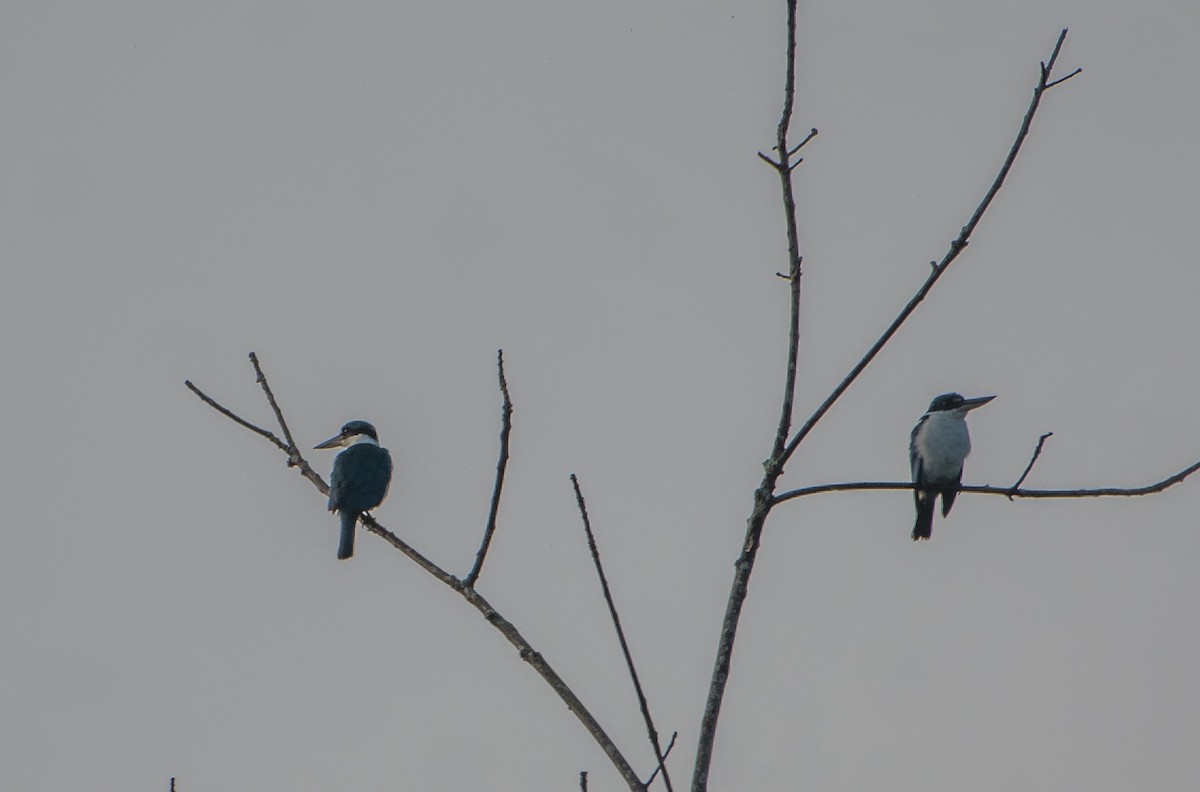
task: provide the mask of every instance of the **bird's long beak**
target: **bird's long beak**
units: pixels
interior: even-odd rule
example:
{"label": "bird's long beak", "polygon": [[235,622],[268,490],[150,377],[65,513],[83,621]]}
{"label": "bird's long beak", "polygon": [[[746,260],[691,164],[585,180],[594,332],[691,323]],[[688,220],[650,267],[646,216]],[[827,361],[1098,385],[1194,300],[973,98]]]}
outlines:
{"label": "bird's long beak", "polygon": [[990,396],[979,397],[965,400],[961,408],[964,412],[969,411],[984,405],[996,398],[995,394]]}
{"label": "bird's long beak", "polygon": [[343,438],[339,432],[339,434],[315,446],[314,445],[314,450],[335,448],[336,447],[341,447]]}

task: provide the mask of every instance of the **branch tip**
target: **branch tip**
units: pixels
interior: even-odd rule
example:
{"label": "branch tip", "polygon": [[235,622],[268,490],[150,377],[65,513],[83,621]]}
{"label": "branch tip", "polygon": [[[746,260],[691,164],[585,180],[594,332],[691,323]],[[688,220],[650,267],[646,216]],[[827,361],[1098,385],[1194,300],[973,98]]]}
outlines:
{"label": "branch tip", "polygon": [[775,161],[760,151],[761,152],[757,152],[757,156],[773,168],[777,170],[781,167],[780,163]]}

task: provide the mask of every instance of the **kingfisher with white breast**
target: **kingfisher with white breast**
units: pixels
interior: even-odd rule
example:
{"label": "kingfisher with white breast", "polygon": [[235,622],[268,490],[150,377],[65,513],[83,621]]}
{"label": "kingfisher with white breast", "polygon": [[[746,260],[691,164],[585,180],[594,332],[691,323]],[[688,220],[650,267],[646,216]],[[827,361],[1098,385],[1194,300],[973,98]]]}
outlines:
{"label": "kingfisher with white breast", "polygon": [[957,393],[947,393],[934,398],[925,414],[913,429],[910,442],[910,460],[916,509],[916,519],[912,535],[913,540],[930,539],[937,496],[941,494],[943,518],[948,515],[960,487],[964,462],[972,449],[965,419],[968,412],[993,400],[995,395],[968,399]]}

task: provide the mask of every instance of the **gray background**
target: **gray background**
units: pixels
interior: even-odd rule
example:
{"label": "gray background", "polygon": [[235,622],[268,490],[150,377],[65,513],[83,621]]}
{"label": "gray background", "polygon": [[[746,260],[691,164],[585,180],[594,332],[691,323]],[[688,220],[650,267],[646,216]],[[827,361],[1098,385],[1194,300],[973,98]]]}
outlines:
{"label": "gray background", "polygon": [[[778,411],[785,346],[784,238],[775,177],[754,155],[772,143],[783,73],[783,3],[601,3],[11,2],[0,5],[0,190],[3,550],[0,554],[0,789],[162,790],[173,774],[184,790],[573,789],[586,768],[596,790],[621,788],[605,759],[555,697],[473,611],[374,537],[361,536],[353,563],[335,561],[336,525],[318,494],[270,447],[199,404],[181,385],[188,377],[252,419],[270,421],[244,355],[258,351],[300,441],[311,447],[352,417],[373,420],[399,471],[379,519],[441,563],[465,574],[486,513],[496,454],[495,349],[505,347],[518,413],[502,525],[480,588],[545,653],[647,774],[652,765],[582,540],[567,475],[579,473],[661,730],[681,732],[674,775],[686,782],[731,570]],[[784,484],[906,477],[908,432],[935,393],[1000,394],[971,418],[976,447],[965,480],[1006,486],[1017,478],[1041,432],[1055,431],[1030,486],[1140,485],[1198,459],[1196,210],[1200,7],[1192,2],[827,2],[802,5],[796,129],[821,128],[799,173],[799,215],[806,265],[798,412],[807,416],[909,297],[969,215],[999,166],[1060,27],[1072,27],[1061,65],[1086,73],[1051,93],[1007,188],[937,292],[802,448]],[[1200,782],[1197,482],[1139,501],[1019,502],[965,495],[928,544],[911,543],[911,496],[902,492],[818,496],[780,508],[771,522],[744,619],[712,777],[713,789],[932,790],[1190,790]]]}

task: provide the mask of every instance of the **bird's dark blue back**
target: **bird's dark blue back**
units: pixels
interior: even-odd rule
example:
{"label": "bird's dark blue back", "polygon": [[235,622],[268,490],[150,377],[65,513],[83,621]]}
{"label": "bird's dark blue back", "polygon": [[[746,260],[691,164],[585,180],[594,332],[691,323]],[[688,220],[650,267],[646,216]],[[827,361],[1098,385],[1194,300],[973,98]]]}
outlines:
{"label": "bird's dark blue back", "polygon": [[392,472],[392,463],[389,452],[384,448],[368,443],[358,443],[348,447],[336,456],[331,476],[328,509],[351,512],[355,514],[371,510],[380,504],[386,496]]}

